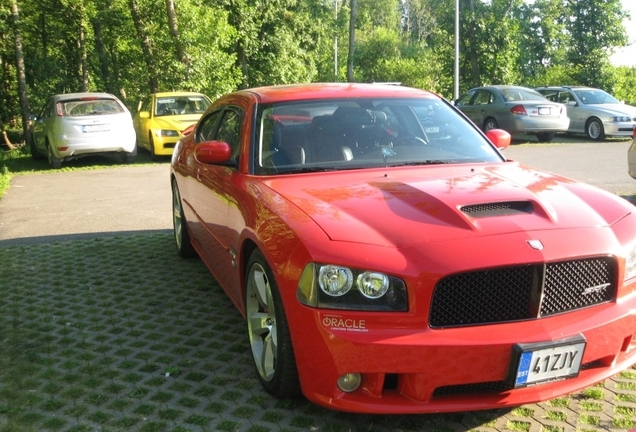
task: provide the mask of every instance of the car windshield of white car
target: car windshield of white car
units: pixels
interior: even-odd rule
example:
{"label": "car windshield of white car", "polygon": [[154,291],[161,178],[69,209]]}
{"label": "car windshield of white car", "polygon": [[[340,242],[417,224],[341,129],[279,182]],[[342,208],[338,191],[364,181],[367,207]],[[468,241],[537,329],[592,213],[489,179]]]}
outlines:
{"label": "car windshield of white car", "polygon": [[124,112],[123,107],[115,99],[103,99],[96,98],[92,99],[66,100],[61,102],[63,115],[72,117],[116,114]]}
{"label": "car windshield of white car", "polygon": [[259,174],[274,174],[359,169],[392,166],[498,162],[503,161],[502,157],[481,133],[449,104],[437,97],[405,99],[367,99],[323,100],[273,104],[261,106],[258,112],[258,129],[254,152],[254,173]]}

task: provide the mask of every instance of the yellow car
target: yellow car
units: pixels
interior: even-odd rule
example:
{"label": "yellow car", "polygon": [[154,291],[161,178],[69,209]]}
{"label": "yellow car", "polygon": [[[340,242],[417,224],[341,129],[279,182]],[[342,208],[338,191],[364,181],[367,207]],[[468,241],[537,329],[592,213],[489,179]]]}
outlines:
{"label": "yellow car", "polygon": [[137,145],[150,151],[152,156],[171,156],[176,143],[183,135],[183,131],[192,124],[196,123],[211,103],[210,99],[205,94],[190,92],[164,92],[149,95],[140,102],[133,120],[137,139]]}

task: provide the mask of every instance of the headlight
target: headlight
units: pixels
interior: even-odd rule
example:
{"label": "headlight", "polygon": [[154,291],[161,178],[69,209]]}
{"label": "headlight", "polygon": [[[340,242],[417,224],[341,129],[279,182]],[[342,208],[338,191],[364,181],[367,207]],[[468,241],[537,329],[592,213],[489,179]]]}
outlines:
{"label": "headlight", "polygon": [[327,264],[309,263],[303,271],[298,285],[297,298],[303,304],[308,306],[332,309],[382,311],[408,311],[407,294],[405,284],[401,279],[378,272],[352,269],[342,266]]}
{"label": "headlight", "polygon": [[158,137],[178,137],[179,135],[179,133],[175,130],[156,130],[155,133]]}
{"label": "headlight", "polygon": [[628,252],[626,256],[625,263],[625,273],[624,280],[626,281],[636,276],[636,244],[634,244]]}
{"label": "headlight", "polygon": [[608,120],[611,122],[631,122],[631,118],[626,116],[618,116],[616,117],[612,117]]}

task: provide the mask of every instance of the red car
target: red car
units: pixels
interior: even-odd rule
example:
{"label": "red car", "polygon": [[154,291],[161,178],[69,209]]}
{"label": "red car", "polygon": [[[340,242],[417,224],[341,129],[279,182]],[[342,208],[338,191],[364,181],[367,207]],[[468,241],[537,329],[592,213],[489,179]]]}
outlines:
{"label": "red car", "polygon": [[602,190],[507,160],[498,150],[509,145],[510,135],[496,128],[485,135],[447,101],[426,91],[390,85],[356,84],[310,84],[249,89],[220,97],[201,118],[192,133],[180,140],[172,156],[171,171],[175,239],[180,256],[200,256],[243,316],[257,375],[266,390],[281,398],[301,393],[317,404],[337,410],[366,413],[418,413],[499,408],[547,400],[592,385],[636,364],[636,215],[630,203]]}

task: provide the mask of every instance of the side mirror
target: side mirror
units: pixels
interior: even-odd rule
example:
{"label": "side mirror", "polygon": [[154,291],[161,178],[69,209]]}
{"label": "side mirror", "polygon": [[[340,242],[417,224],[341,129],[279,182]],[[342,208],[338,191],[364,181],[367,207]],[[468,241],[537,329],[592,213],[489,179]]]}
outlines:
{"label": "side mirror", "polygon": [[197,144],[196,145],[195,156],[198,161],[205,164],[222,163],[226,163],[230,161],[231,157],[231,148],[225,141],[207,141]]}
{"label": "side mirror", "polygon": [[578,105],[576,101],[575,100],[571,100],[567,102],[567,105],[570,106],[576,106]]}
{"label": "side mirror", "polygon": [[500,150],[502,150],[510,146],[511,140],[511,135],[504,130],[500,129],[490,129],[486,134],[487,138]]}
{"label": "side mirror", "polygon": [[138,114],[139,118],[145,119],[150,118],[150,113],[147,111],[139,111]]}
{"label": "side mirror", "polygon": [[36,121],[38,120],[38,116],[34,114],[30,114],[28,118],[31,121]]}

